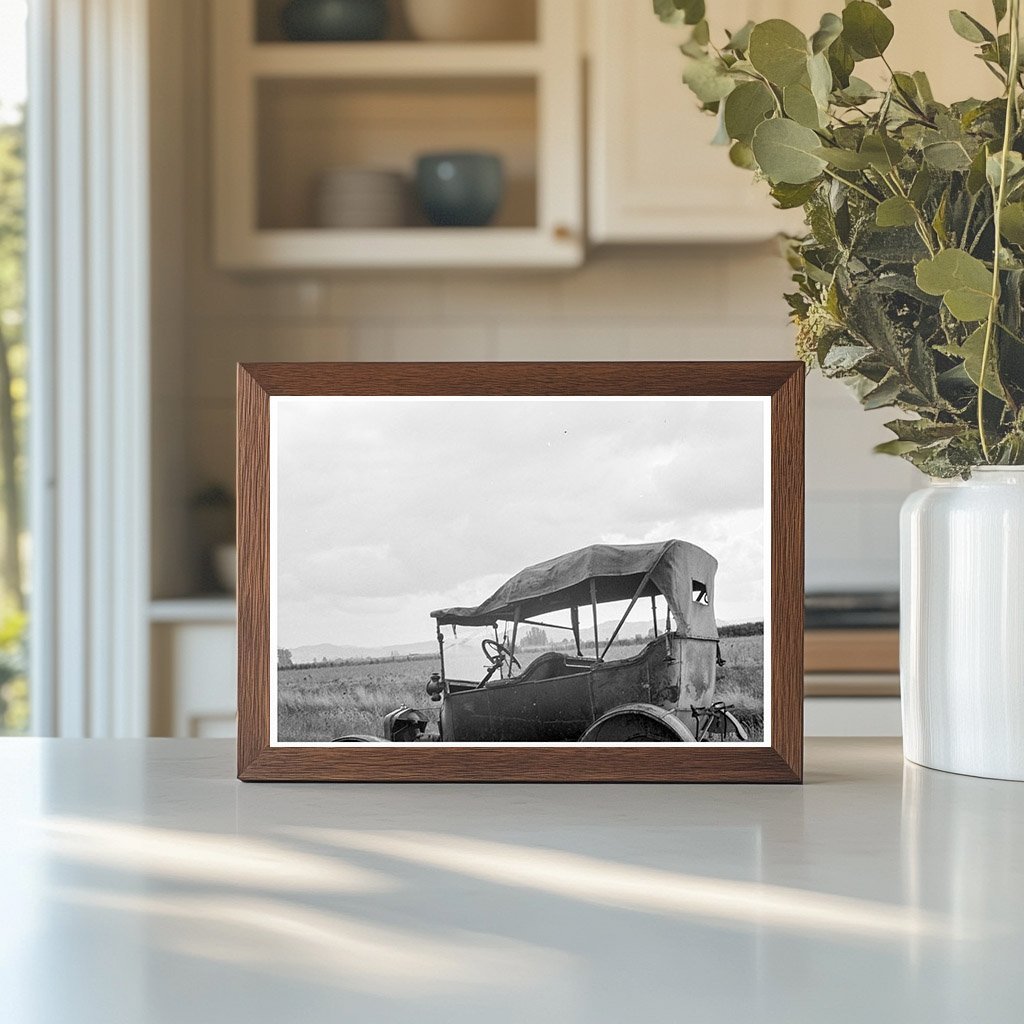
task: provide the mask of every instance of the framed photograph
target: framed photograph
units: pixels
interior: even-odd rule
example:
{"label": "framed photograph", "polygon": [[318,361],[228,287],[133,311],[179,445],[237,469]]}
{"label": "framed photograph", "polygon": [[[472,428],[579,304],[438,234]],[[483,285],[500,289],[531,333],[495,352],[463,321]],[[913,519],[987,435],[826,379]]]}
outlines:
{"label": "framed photograph", "polygon": [[238,773],[242,780],[646,782],[800,782],[802,775],[803,513],[803,365],[796,362],[251,364],[238,367]]}

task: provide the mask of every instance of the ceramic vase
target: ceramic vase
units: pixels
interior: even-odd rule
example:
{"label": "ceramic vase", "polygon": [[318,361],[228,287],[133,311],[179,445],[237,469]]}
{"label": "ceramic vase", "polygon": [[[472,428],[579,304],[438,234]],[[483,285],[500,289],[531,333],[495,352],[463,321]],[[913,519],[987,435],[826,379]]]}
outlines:
{"label": "ceramic vase", "polygon": [[937,481],[907,498],[901,514],[901,599],[900,666],[905,757],[918,764],[955,773],[1024,781],[1024,467],[982,467],[975,470],[970,480]]}

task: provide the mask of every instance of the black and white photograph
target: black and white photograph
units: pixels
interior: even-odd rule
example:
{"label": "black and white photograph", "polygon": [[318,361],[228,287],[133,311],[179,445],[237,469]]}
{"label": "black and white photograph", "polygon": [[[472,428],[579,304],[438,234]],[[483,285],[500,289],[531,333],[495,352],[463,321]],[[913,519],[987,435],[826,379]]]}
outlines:
{"label": "black and white photograph", "polygon": [[275,396],[270,401],[271,735],[272,745],[379,744],[687,744],[765,745],[770,739],[769,591],[770,403],[764,397],[437,397]]}

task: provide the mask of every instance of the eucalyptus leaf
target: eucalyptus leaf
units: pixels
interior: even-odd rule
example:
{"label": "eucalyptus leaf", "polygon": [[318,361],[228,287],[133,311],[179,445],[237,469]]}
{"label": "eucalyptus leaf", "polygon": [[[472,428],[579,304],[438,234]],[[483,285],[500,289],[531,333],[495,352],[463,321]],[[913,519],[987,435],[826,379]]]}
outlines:
{"label": "eucalyptus leaf", "polygon": [[899,196],[894,196],[883,201],[876,209],[875,221],[877,226],[881,228],[908,226],[915,224],[917,220],[917,214],[914,206],[909,200]]}
{"label": "eucalyptus leaf", "polygon": [[781,19],[772,19],[756,25],[751,33],[747,56],[754,68],[772,84],[782,87],[796,83],[805,74],[809,50],[807,38],[795,26]]}
{"label": "eucalyptus leaf", "polygon": [[828,47],[827,54],[829,63],[836,86],[840,89],[844,89],[849,86],[856,59],[852,49],[846,44],[845,39],[841,36]]}
{"label": "eucalyptus leaf", "polygon": [[970,195],[975,196],[987,183],[986,171],[988,153],[987,148],[982,148],[975,154],[970,163],[965,184]]}
{"label": "eucalyptus leaf", "polygon": [[987,317],[991,299],[992,271],[980,260],[965,251],[957,249],[946,249],[930,259],[924,260],[916,265],[916,278],[918,287],[928,294],[942,296],[947,307],[956,319],[966,322],[978,321]]}
{"label": "eucalyptus leaf", "polygon": [[857,56],[863,59],[880,57],[886,50],[894,35],[894,27],[888,17],[875,5],[864,0],[852,0],[844,9],[842,18],[843,22],[843,38]]}
{"label": "eucalyptus leaf", "polygon": [[[856,62],[886,55],[894,35],[885,0],[846,2],[841,13],[823,15],[810,40],[788,21],[748,23],[716,50],[701,0],[658,0],[654,7],[666,21],[694,26],[682,48],[692,59],[685,73],[705,111],[718,117],[717,141],[729,141],[729,161],[767,180],[777,207],[803,209],[807,230],[785,242],[794,282],[786,299],[796,329],[798,356],[830,378],[840,380],[868,407],[894,406],[904,418],[889,424],[895,438],[878,449],[901,457],[928,474],[945,477],[967,475],[979,463],[1024,464],[1024,442],[1018,410],[1024,410],[1024,215],[1024,123],[1014,118],[1004,147],[1005,96],[1001,87],[945,105],[936,101],[925,73],[903,63],[876,89],[854,74]],[[949,21],[1001,80],[1009,75],[1008,0],[995,0],[988,28],[972,13],[954,12]],[[989,402],[978,403],[985,329],[991,332],[984,384]],[[996,223],[1003,149],[1007,148],[1005,206]],[[978,421],[979,404],[984,405],[985,452]],[[915,41],[910,21],[910,44],[927,45],[927,31]],[[994,281],[993,261],[998,258],[1001,272]]]}
{"label": "eucalyptus leaf", "polygon": [[892,75],[892,83],[896,90],[901,101],[912,108],[920,108],[924,101],[919,94],[917,84],[912,75],[897,72]]}
{"label": "eucalyptus leaf", "polygon": [[745,53],[749,47],[751,33],[756,23],[752,21],[748,21],[745,25],[735,32],[731,34],[729,40],[724,49],[740,53]]}
{"label": "eucalyptus leaf", "polygon": [[929,194],[935,180],[935,176],[927,164],[922,164],[913,181],[908,194],[909,199],[914,203],[919,205],[923,203]]}
{"label": "eucalyptus leaf", "polygon": [[807,78],[809,82],[811,92],[822,115],[822,126],[827,125],[829,103],[833,85],[833,76],[826,55],[820,54],[811,57],[807,63]]}
{"label": "eucalyptus leaf", "polygon": [[897,375],[893,375],[865,394],[861,400],[865,410],[873,410],[894,405],[898,398],[902,389],[902,383]]}
{"label": "eucalyptus leaf", "polygon": [[843,23],[840,17],[831,13],[826,13],[821,16],[819,28],[811,37],[811,45],[812,53],[816,55],[826,50],[841,34],[843,30]]}
{"label": "eucalyptus leaf", "polygon": [[855,76],[850,76],[847,86],[841,90],[841,96],[843,100],[853,105],[860,105],[878,97],[879,93],[870,84]]}
{"label": "eucalyptus leaf", "polygon": [[776,101],[770,89],[761,82],[745,82],[738,85],[725,101],[725,126],[731,138],[749,145],[757,126],[775,111]]}
{"label": "eucalyptus leaf", "polygon": [[940,139],[940,140],[926,144],[921,148],[924,159],[935,168],[948,171],[959,171],[968,170],[971,166],[971,158],[961,143]]}
{"label": "eucalyptus leaf", "polygon": [[792,209],[803,206],[813,195],[817,188],[817,181],[813,181],[797,185],[783,182],[772,185],[771,194],[779,209]]}
{"label": "eucalyptus leaf", "polygon": [[813,152],[831,165],[845,171],[854,171],[863,170],[871,166],[870,159],[858,152],[841,148],[827,147],[819,147]]}
{"label": "eucalyptus leaf", "polygon": [[995,40],[995,35],[974,18],[963,11],[955,10],[949,10],[949,19],[953,28],[960,37],[977,44]]}
{"label": "eucalyptus leaf", "polygon": [[746,170],[757,170],[757,163],[751,148],[747,143],[740,141],[735,141],[731,147],[729,153],[729,157],[732,164]]}
{"label": "eucalyptus leaf", "polygon": [[765,121],[758,125],[753,135],[752,149],[760,169],[771,182],[797,185],[807,183],[819,177],[826,166],[826,162],[816,153],[821,141],[814,131],[785,118],[777,118]]}
{"label": "eucalyptus leaf", "polygon": [[917,88],[918,94],[926,104],[934,103],[934,96],[927,74],[921,70],[913,73],[912,77]]}
{"label": "eucalyptus leaf", "polygon": [[683,80],[699,100],[706,104],[717,102],[728,96],[736,86],[735,80],[725,71],[716,59],[689,59],[683,75]]}
{"label": "eucalyptus leaf", "polygon": [[705,0],[653,0],[654,13],[665,23],[695,25],[705,17]]}
{"label": "eucalyptus leaf", "polygon": [[[986,327],[983,325],[975,329],[961,346],[942,346],[938,349],[949,357],[963,360],[963,369],[975,386],[981,387],[981,373],[983,364]],[[989,360],[985,368],[985,391],[1000,399],[1005,400],[1006,395],[996,371],[994,355],[994,343],[990,343]]]}
{"label": "eucalyptus leaf", "polygon": [[884,173],[892,173],[903,159],[903,149],[897,141],[884,135],[873,133],[864,137],[861,145],[860,152],[869,162],[872,167]]}
{"label": "eucalyptus leaf", "polygon": [[948,422],[942,423],[923,418],[916,420],[897,420],[886,423],[885,427],[896,435],[898,439],[906,441],[913,441],[919,444],[927,444],[952,438],[961,430],[957,424]]}
{"label": "eucalyptus leaf", "polygon": [[822,111],[819,107],[816,99],[811,90],[809,81],[802,81],[786,86],[783,90],[783,106],[787,117],[807,128],[816,129],[823,127],[824,121]]}
{"label": "eucalyptus leaf", "polygon": [[915,441],[891,440],[875,445],[873,449],[874,453],[891,455],[902,456],[914,451],[920,447],[919,443]]}
{"label": "eucalyptus leaf", "polygon": [[1001,234],[1004,239],[1019,246],[1024,246],[1024,203],[1013,203],[1003,209],[1001,219]]}
{"label": "eucalyptus leaf", "polygon": [[[1014,151],[1010,151],[1005,162],[1006,166],[1006,179],[1010,192],[1015,187],[1015,183],[1024,176],[1024,157]],[[1004,162],[1001,151],[988,157],[986,163],[986,177],[992,190],[998,189],[1002,173]]]}

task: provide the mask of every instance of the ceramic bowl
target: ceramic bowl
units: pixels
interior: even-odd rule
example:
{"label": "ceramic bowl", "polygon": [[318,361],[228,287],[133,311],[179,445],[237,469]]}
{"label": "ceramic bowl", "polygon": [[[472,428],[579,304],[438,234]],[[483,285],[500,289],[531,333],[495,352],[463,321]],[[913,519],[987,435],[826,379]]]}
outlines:
{"label": "ceramic bowl", "polygon": [[320,180],[316,197],[316,223],[322,228],[359,229],[396,228],[406,223],[408,188],[405,176],[396,172],[369,168],[350,167],[333,169],[324,173]]}
{"label": "ceramic bowl", "polygon": [[282,29],[286,38],[293,41],[366,41],[381,39],[386,31],[388,19],[387,0],[292,0],[282,9],[281,18]]}
{"label": "ceramic bowl", "polygon": [[417,160],[416,188],[419,201],[428,220],[435,226],[478,227],[490,223],[500,207],[504,194],[504,174],[502,159],[494,154],[478,152],[427,153]]}
{"label": "ceramic bowl", "polygon": [[532,2],[509,0],[403,0],[406,19],[412,32],[418,39],[426,41],[473,41],[518,40],[532,38],[534,34]]}

